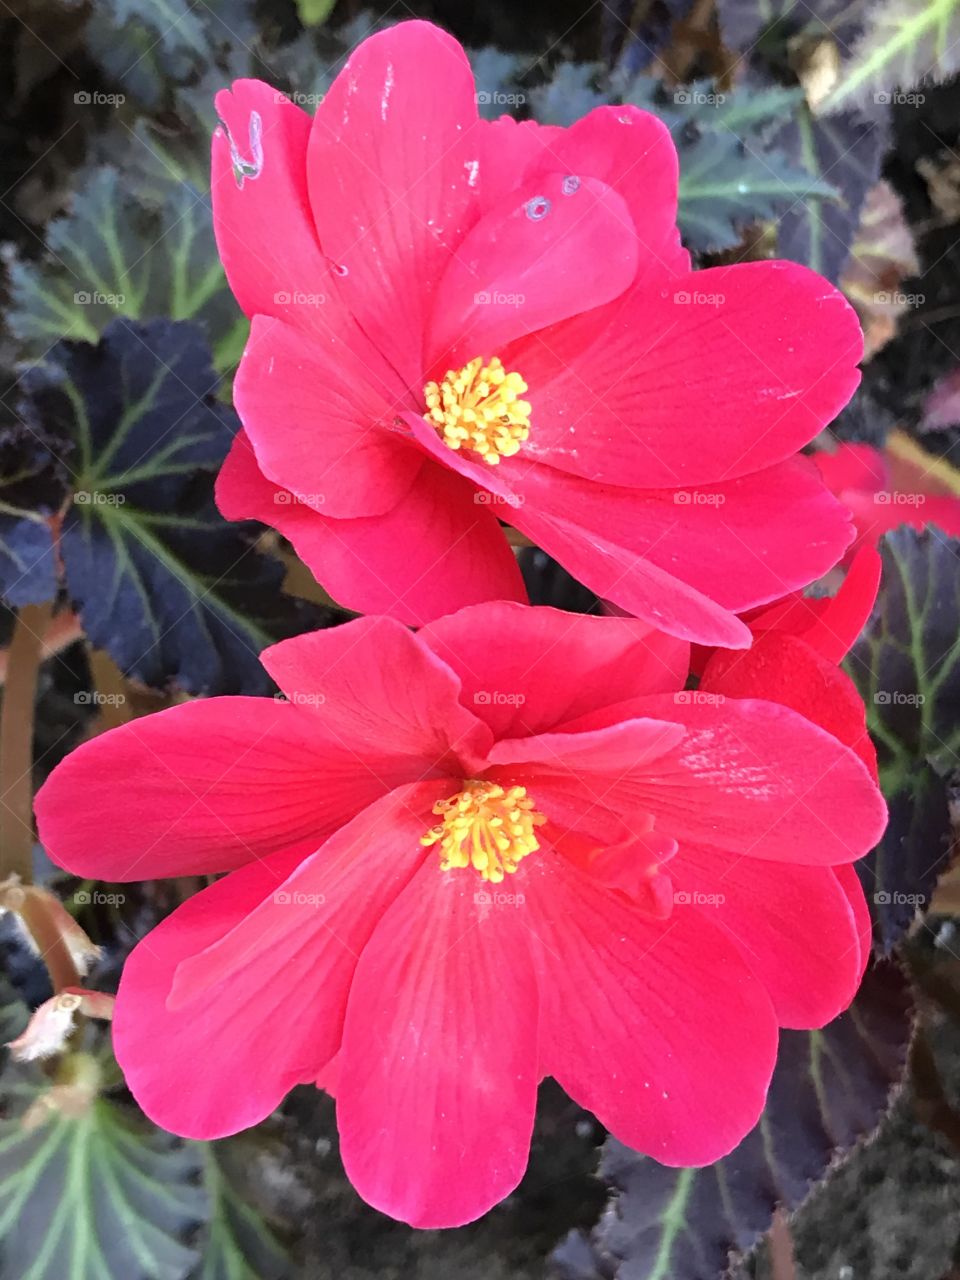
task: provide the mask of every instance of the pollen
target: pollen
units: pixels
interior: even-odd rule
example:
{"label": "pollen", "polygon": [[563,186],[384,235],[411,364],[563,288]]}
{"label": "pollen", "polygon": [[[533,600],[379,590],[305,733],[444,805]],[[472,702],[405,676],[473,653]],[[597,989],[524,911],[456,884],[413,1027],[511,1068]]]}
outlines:
{"label": "pollen", "polygon": [[505,371],[500,359],[495,357],[487,363],[478,356],[458,371],[448,370],[442,383],[431,381],[424,388],[426,408],[425,419],[438,433],[445,444],[453,450],[472,450],[485,464],[497,466],[502,458],[515,455],[529,435],[531,407],[529,402],[520,398],[529,388],[518,373]]}
{"label": "pollen", "polygon": [[428,847],[439,843],[442,871],[471,867],[485,880],[497,883],[516,871],[520,860],[540,847],[534,830],[547,820],[535,807],[523,786],[504,787],[494,782],[470,780],[456,796],[436,802],[432,811],[444,820],[421,837],[421,844]]}

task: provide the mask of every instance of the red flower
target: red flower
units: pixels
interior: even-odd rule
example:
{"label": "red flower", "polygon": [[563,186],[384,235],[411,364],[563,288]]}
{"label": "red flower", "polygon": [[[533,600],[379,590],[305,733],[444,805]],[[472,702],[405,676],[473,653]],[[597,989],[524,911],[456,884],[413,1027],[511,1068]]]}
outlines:
{"label": "red flower", "polygon": [[960,537],[960,499],[943,486],[937,475],[938,463],[924,458],[912,443],[902,437],[897,437],[897,447],[881,450],[864,443],[842,444],[833,452],[817,452],[814,458],[826,484],[853,514],[857,530],[857,541],[875,542],[887,532],[903,524],[921,530],[928,524],[935,524],[950,536]]}
{"label": "red flower", "polygon": [[664,124],[633,106],[599,108],[568,129],[478,119],[473,78],[461,46],[430,24],[410,21],[362,43],[311,118],[265,84],[244,79],[216,99],[223,125],[213,141],[213,209],[220,252],[234,293],[253,323],[234,398],[245,427],[220,476],[217,499],[229,518],[256,517],[283,531],[335,598],[351,609],[418,623],[477,601],[526,597],[498,516],[539,544],[596,593],[675,636],[743,648],[750,634],[735,614],[813,581],[838,560],[851,537],[846,517],[798,451],[841,409],[857,386],[862,339],[853,310],[830,284],[796,263],[762,262],[692,272],[676,231],[677,155]]}
{"label": "red flower", "polygon": [[146,1112],[163,1126],[191,1137],[214,1138],[260,1121],[297,1082],[316,1082],[336,1093],[343,1159],[350,1178],[369,1203],[416,1226],[458,1225],[482,1213],[515,1187],[525,1167],[539,1081],[549,1074],[623,1141],[672,1165],[709,1163],[731,1149],[758,1119],[774,1064],[778,1026],[821,1026],[849,1003],[859,980],[863,952],[859,904],[843,869],[880,837],[886,810],[867,768],[851,749],[794,711],[771,702],[683,691],[688,647],[631,619],[584,617],[501,602],[469,608],[412,634],[393,619],[364,619],[274,645],[263,658],[290,701],[250,698],[197,700],[131,723],[80,746],[54,773],[36,799],[41,837],[54,860],[78,874],[110,880],[230,872],[165,919],[128,958],[116,1003],[115,1047],[130,1086]]}

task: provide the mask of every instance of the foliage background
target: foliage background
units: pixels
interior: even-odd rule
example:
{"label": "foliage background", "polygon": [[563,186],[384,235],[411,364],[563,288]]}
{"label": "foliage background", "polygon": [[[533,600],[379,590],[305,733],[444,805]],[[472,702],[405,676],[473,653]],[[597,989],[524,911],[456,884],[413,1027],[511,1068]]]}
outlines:
{"label": "foliage background", "polygon": [[[681,230],[701,266],[780,254],[812,265],[843,287],[860,312],[869,345],[862,389],[823,440],[869,440],[935,492],[960,494],[960,4],[955,0],[639,0],[488,0],[362,6],[327,0],[13,0],[0,6],[0,58],[8,91],[0,107],[0,289],[0,643],[10,645],[18,610],[46,627],[47,658],[39,672],[33,759],[36,784],[83,737],[188,696],[240,691],[269,694],[253,656],[267,639],[342,620],[276,534],[222,522],[212,503],[212,481],[235,425],[229,387],[246,328],[224,283],[211,236],[207,166],[215,91],[239,75],[257,75],[295,94],[322,95],[350,47],[377,24],[422,15],[450,28],[472,53],[483,109],[566,124],[602,101],[636,101],[667,120],[681,154]],[[715,1276],[950,1279],[960,1275],[960,882],[951,870],[960,690],[958,546],[941,534],[898,531],[885,539],[882,599],[848,666],[865,696],[894,823],[863,873],[875,913],[877,958],[854,1010],[820,1034],[788,1033],[763,1125],[713,1170],[677,1174],[622,1150],[553,1086],[544,1087],[529,1173],[516,1194],[482,1221],[460,1231],[416,1233],[364,1207],[341,1174],[330,1100],[302,1089],[259,1131],[218,1144],[177,1143],[139,1117],[114,1067],[106,1033],[93,1024],[46,1070],[6,1063],[0,1078],[0,1276],[5,1280],[246,1280],[290,1277],[611,1280],[710,1280]],[[36,848],[35,870],[104,951],[87,985],[112,990],[130,946],[200,882],[93,887],[56,874]],[[8,914],[0,923],[3,1041],[13,1039],[50,986]],[[539,552],[524,551],[523,566],[534,600],[586,611],[598,603]],[[888,686],[925,695],[907,708],[876,700]],[[11,769],[0,760],[0,791],[12,803]],[[896,895],[922,897],[922,912],[897,905]]]}

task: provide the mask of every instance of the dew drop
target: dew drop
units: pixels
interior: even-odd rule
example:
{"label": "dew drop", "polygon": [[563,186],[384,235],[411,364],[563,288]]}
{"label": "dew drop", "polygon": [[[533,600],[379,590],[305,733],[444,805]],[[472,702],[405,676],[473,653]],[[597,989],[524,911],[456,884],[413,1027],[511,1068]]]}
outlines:
{"label": "dew drop", "polygon": [[561,190],[564,195],[570,195],[575,193],[579,190],[581,183],[581,179],[575,175],[568,175],[563,178]]}
{"label": "dew drop", "polygon": [[238,187],[242,189],[245,180],[258,178],[262,170],[264,160],[262,140],[262,120],[259,112],[253,111],[250,115],[248,131],[250,155],[249,159],[241,155],[238,147],[227,126],[223,125],[229,144],[233,171]]}
{"label": "dew drop", "polygon": [[527,202],[525,210],[527,217],[533,221],[539,221],[546,217],[551,208],[551,202],[545,196],[536,196]]}
{"label": "dew drop", "polygon": [[334,273],[341,278],[346,277],[349,273],[349,268],[344,264],[331,263],[331,266]]}

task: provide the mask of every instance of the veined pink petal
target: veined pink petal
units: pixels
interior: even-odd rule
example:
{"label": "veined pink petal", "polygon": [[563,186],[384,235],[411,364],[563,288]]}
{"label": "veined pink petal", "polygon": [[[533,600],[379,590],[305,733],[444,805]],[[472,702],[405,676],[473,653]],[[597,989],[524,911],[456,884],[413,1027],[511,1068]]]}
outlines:
{"label": "veined pink petal", "polygon": [[418,1227],[457,1226],[477,1218],[515,1188],[526,1167],[538,1085],[538,991],[518,911],[500,907],[474,873],[441,873],[436,860],[430,858],[385,916],[361,956],[349,995],[337,1094],[337,1115],[342,1155],[348,1176],[366,1201],[391,1216]]}
{"label": "veined pink petal", "polygon": [[477,157],[478,120],[472,71],[461,46],[432,24],[414,20],[373,35],[356,49],[317,109],[310,136],[308,163],[310,198],[319,240],[338,271],[341,293],[366,334],[411,388],[423,385],[423,338],[432,300],[449,259],[478,215],[477,184],[483,180]]}
{"label": "veined pink petal", "polygon": [[848,1007],[860,983],[860,941],[854,913],[833,868],[792,866],[750,858],[717,857],[685,843],[670,865],[677,918],[697,910],[726,930],[753,972],[771,995],[779,1026],[806,1029],[823,1026]]}
{"label": "veined pink petal", "polygon": [[360,755],[369,750],[373,758],[383,755],[408,755],[420,761],[424,773],[446,768],[461,750],[470,756],[484,752],[493,739],[488,728],[460,701],[461,687],[457,674],[423,642],[395,619],[371,616],[285,640],[262,652],[263,665],[291,700],[314,714],[317,735],[343,743],[344,749]]}
{"label": "veined pink petal", "polygon": [[784,460],[810,441],[849,400],[858,384],[862,336],[855,312],[839,292],[807,268],[788,262],[757,262],[700,271],[632,291],[595,318],[588,334],[585,317],[546,330],[501,353],[506,367],[518,369],[530,387],[531,432],[522,456],[594,481],[639,488],[712,485],[756,472]]}
{"label": "veined pink petal", "polygon": [[[306,153],[312,119],[275,88],[258,80],[242,79],[217,95],[216,109],[222,125],[213,134],[211,188],[214,228],[219,252],[233,293],[247,315],[281,316],[321,331],[345,333],[349,320],[317,238],[307,196]],[[323,302],[310,305],[297,300],[308,295]]]}
{"label": "veined pink petal", "polygon": [[406,495],[425,461],[421,450],[391,426],[398,410],[413,407],[411,395],[376,349],[359,334],[349,345],[334,333],[326,339],[278,320],[256,315],[234,385],[234,401],[263,473],[297,495],[301,504],[331,518],[377,516],[390,510]]}
{"label": "veined pink petal", "polygon": [[415,626],[469,604],[496,599],[526,600],[526,593],[515,558],[490,507],[474,501],[475,491],[456,475],[442,468],[424,469],[407,495],[388,514],[332,521],[298,502],[288,490],[264,478],[245,434],[238,435],[217,480],[217,503],[227,519],[258,519],[279,528],[335,600],[350,610],[386,614]]}
{"label": "veined pink petal", "polygon": [[759,1119],[776,1057],[777,1026],[770,998],[727,934],[700,912],[676,913],[661,921],[643,913],[562,857],[534,859],[524,880],[523,916],[543,967],[542,1067],[622,1141],[668,1165],[711,1164],[736,1146]]}
{"label": "veined pink petal", "polygon": [[316,848],[326,836],[391,788],[420,778],[425,770],[421,760],[370,745],[354,748],[319,732],[310,711],[269,698],[224,697],[185,703],[124,725],[77,747],[39,790],[35,803],[40,838],[52,858],[75,874],[117,881],[224,871],[303,843]]}
{"label": "veined pink petal", "polygon": [[[425,350],[426,367],[440,378],[449,365],[456,369],[478,355],[494,356],[509,342],[618,297],[634,280],[638,263],[638,239],[627,205],[614,189],[598,179],[553,172],[517,187],[503,206],[492,211],[472,228],[451,258],[439,288]],[[588,274],[582,270],[585,260],[594,264]]]}
{"label": "veined pink petal", "polygon": [[509,601],[458,611],[425,626],[418,636],[461,676],[463,704],[486,722],[497,737],[521,737],[554,729],[564,722],[605,705],[608,699],[672,690],[684,684],[690,646],[636,619],[578,615],[547,607],[530,608]]}

